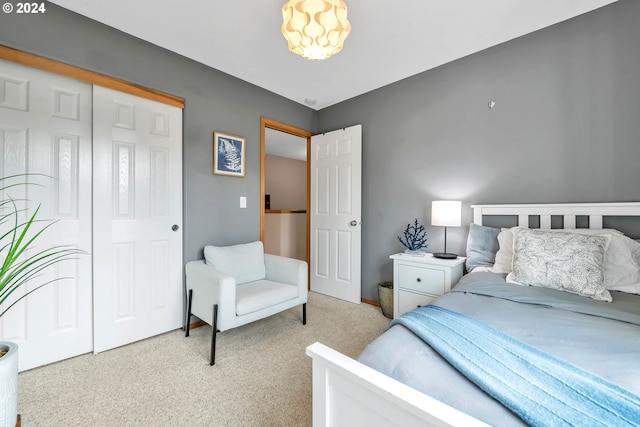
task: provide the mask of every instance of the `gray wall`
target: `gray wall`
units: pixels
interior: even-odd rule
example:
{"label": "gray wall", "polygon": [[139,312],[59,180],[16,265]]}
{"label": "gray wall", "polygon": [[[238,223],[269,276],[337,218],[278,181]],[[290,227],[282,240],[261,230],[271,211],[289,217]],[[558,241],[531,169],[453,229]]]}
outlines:
{"label": "gray wall", "polygon": [[[622,0],[604,8],[413,77],[318,112],[94,22],[48,3],[46,15],[0,15],[0,44],[30,52],[184,97],[185,231],[185,260],[198,258],[205,243],[225,244],[256,239],[259,235],[259,120],[261,115],[312,131],[325,131],[362,123],[363,129],[363,297],[377,300],[376,284],[393,276],[388,255],[403,249],[395,238],[415,216],[428,227],[430,250],[442,250],[443,229],[428,226],[430,202],[436,199],[459,199],[464,201],[464,224],[471,221],[470,203],[582,202],[640,200],[640,86],[640,1]],[[242,179],[211,175],[212,134],[215,129],[248,138],[247,177]],[[467,227],[449,229],[447,249],[464,253]],[[248,210],[239,210],[238,197],[248,196]],[[490,99],[497,103],[494,109],[486,107]]]}
{"label": "gray wall", "polygon": [[[304,129],[315,130],[315,111],[265,90],[200,64],[48,3],[46,13],[41,15],[0,14],[0,44],[115,77],[120,79],[185,98],[184,121],[184,250],[185,260],[201,258],[204,244],[229,244],[259,239],[260,224],[260,119],[261,115]],[[245,179],[212,175],[213,130],[246,137],[247,143],[247,168]],[[248,196],[248,209],[239,209],[239,196]],[[210,27],[201,31],[213,31]]]}
{"label": "gray wall", "polygon": [[[464,253],[468,224],[471,220],[470,203],[508,203],[640,201],[640,7],[638,0],[623,0],[609,6],[451,63],[320,111],[318,118],[319,132],[356,124],[363,124],[363,297],[377,300],[376,283],[392,279],[392,265],[387,255],[404,249],[395,238],[415,216],[427,227],[429,250],[443,250],[443,229],[429,226],[431,200],[456,199],[463,201],[463,228],[448,230],[448,250]],[[490,100],[497,102],[493,109],[487,108]]]}

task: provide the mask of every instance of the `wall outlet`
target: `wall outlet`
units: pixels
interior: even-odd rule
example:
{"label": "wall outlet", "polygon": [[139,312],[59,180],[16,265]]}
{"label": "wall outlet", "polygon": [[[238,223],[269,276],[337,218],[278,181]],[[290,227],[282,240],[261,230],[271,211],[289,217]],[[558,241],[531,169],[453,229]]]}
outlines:
{"label": "wall outlet", "polygon": [[240,208],[246,208],[247,206],[247,198],[243,196],[241,196],[240,199]]}

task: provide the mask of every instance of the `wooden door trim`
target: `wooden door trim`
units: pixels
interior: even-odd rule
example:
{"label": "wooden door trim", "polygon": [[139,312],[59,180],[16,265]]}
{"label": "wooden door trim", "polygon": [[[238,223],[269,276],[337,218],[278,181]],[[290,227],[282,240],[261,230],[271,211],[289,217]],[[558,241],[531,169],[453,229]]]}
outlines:
{"label": "wooden door trim", "polygon": [[183,98],[134,84],[98,73],[63,63],[40,56],[0,45],[0,59],[9,61],[81,81],[119,91],[166,104],[183,109],[185,103]]}
{"label": "wooden door trim", "polygon": [[[260,136],[260,145],[261,149],[260,164],[260,239],[264,244],[265,201],[265,129],[271,129],[283,132],[306,139],[307,143],[307,162],[306,217],[306,247],[306,254],[307,262],[310,262],[310,214],[311,210],[310,197],[310,160],[311,152],[310,148],[312,132],[283,123],[265,117],[261,117]],[[308,287],[310,283],[308,279]]]}

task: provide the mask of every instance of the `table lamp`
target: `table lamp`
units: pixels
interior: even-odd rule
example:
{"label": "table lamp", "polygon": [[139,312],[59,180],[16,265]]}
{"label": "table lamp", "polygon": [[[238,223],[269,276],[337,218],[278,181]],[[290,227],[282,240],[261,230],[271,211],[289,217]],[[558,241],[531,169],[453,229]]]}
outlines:
{"label": "table lamp", "polygon": [[446,227],[461,227],[461,201],[432,201],[431,224],[433,226],[441,226],[445,227],[444,240],[444,252],[440,253],[434,253],[433,256],[437,258],[450,259],[456,259],[459,255],[451,253],[447,253],[446,246]]}

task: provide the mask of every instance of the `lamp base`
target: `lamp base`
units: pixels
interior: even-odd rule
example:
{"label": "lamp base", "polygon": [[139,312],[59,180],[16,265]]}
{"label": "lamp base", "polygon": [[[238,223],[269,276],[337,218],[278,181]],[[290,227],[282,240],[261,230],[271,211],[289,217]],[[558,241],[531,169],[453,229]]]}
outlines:
{"label": "lamp base", "polygon": [[457,259],[458,257],[458,255],[457,254],[449,253],[433,253],[433,257],[443,259]]}

